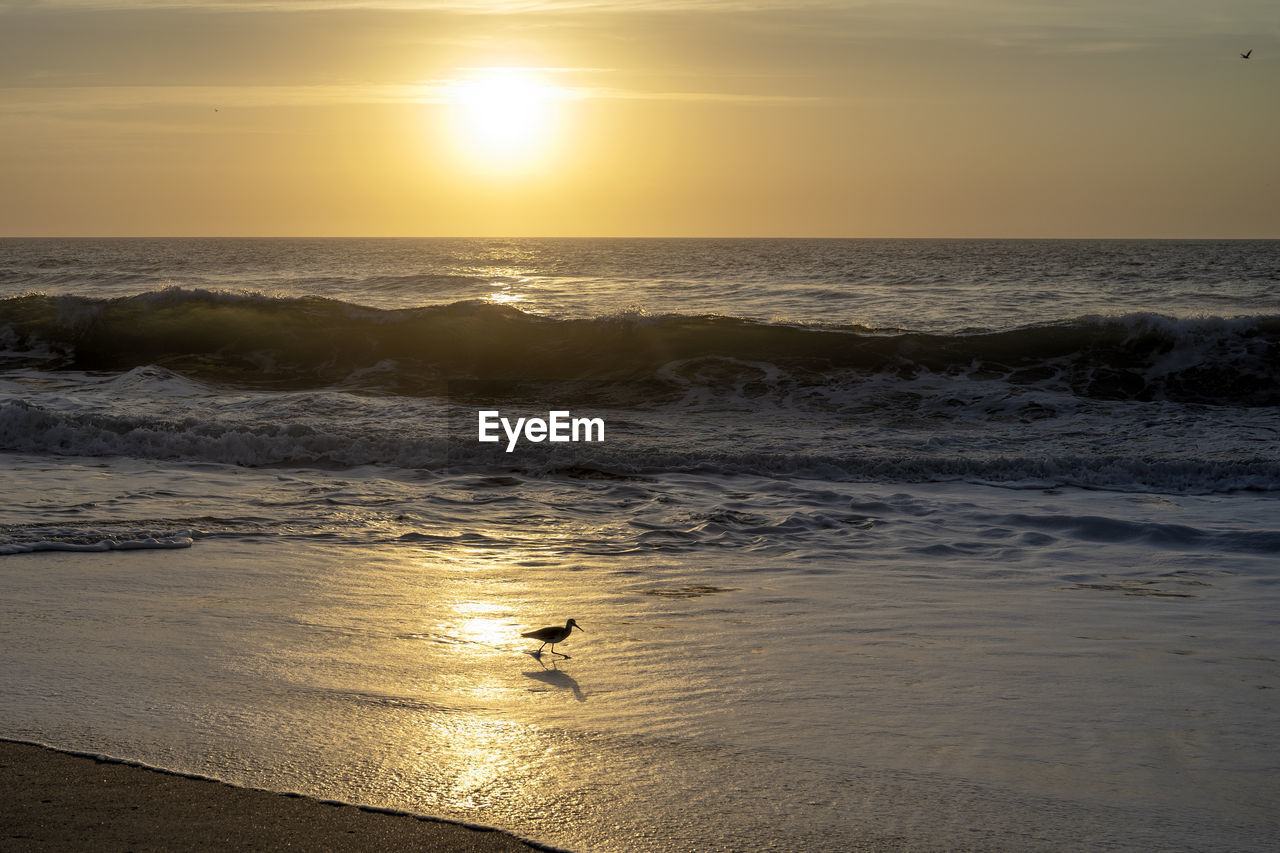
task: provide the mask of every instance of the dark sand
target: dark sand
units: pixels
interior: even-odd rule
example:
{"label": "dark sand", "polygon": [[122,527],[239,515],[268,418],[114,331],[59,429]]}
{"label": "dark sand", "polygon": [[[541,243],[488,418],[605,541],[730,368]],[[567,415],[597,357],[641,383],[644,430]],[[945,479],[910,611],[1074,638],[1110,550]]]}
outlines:
{"label": "dark sand", "polygon": [[523,851],[537,849],[499,831],[481,830],[439,821],[326,803],[302,797],[249,789],[7,741],[0,741],[0,851],[186,851],[209,850],[393,851]]}

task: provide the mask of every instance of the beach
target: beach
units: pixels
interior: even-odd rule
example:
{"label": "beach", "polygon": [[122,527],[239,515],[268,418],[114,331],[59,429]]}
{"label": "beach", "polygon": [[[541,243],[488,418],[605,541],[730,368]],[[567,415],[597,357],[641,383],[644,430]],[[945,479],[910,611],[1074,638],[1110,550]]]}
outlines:
{"label": "beach", "polygon": [[257,790],[246,789],[104,759],[59,752],[32,745],[0,740],[0,826],[4,827],[3,849],[13,851],[135,850],[146,851],[285,849],[348,851],[407,850],[480,852],[539,850],[503,833]]}
{"label": "beach", "polygon": [[[343,542],[280,532],[204,531],[189,546],[47,550],[7,556],[5,735],[260,788],[501,828],[524,838],[572,850],[846,849],[852,843],[1008,850],[1264,849],[1275,835],[1271,732],[1277,686],[1269,499],[1239,496],[1156,496],[986,487],[658,477],[650,480],[410,478],[245,470],[89,459],[48,462],[14,455],[9,461],[35,502],[60,502],[60,487],[124,517],[144,505],[207,520],[209,506],[312,507],[331,499],[344,515],[364,505],[377,511]],[[551,619],[546,603],[583,626],[552,657],[518,635]],[[430,505],[444,516],[403,541],[381,529],[393,517]],[[604,504],[630,505],[629,522],[602,524],[596,514]],[[491,518],[482,528],[444,526],[454,513]],[[532,529],[511,516],[544,519]]]}

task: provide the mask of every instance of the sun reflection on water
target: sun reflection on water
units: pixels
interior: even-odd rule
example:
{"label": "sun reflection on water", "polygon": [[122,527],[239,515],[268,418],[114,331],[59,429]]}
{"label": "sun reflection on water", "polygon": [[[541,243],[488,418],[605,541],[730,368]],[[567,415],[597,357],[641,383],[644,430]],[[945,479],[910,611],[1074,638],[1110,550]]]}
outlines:
{"label": "sun reflection on water", "polygon": [[494,304],[503,305],[515,305],[525,300],[525,296],[519,293],[515,293],[508,290],[495,291],[487,297],[487,301]]}
{"label": "sun reflection on water", "polygon": [[530,537],[529,547],[489,548],[454,544],[447,548],[422,548],[400,564],[413,587],[402,599],[413,603],[380,692],[413,699],[378,708],[398,712],[375,723],[380,743],[408,764],[400,786],[417,811],[489,823],[519,825],[546,813],[548,796],[556,786],[558,729],[547,725],[546,710],[564,714],[594,694],[571,675],[572,662],[529,656],[538,646],[519,634],[563,619],[556,602],[562,600],[561,575],[530,568],[545,565],[547,542]]}
{"label": "sun reflection on water", "polygon": [[[512,626],[508,620],[482,616],[474,616],[463,620],[456,628],[456,635],[458,639],[477,644],[492,646],[506,645],[510,643]],[[463,603],[458,610],[463,610],[466,605],[471,603]],[[491,607],[494,605],[479,605]]]}
{"label": "sun reflection on water", "polygon": [[507,812],[525,795],[529,763],[521,757],[527,746],[525,729],[518,725],[479,718],[469,715],[435,715],[427,721],[425,735],[439,752],[438,758],[451,769],[446,778],[437,779],[429,798],[453,808],[472,810],[480,809]]}

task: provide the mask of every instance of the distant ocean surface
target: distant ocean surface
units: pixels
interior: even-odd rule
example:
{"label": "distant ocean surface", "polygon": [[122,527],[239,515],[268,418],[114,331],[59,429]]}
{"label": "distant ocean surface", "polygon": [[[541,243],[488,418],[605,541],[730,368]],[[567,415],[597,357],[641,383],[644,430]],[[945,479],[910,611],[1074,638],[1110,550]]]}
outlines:
{"label": "distant ocean surface", "polygon": [[[1280,288],[1280,241],[660,240],[138,240],[0,239],[0,567],[7,591],[0,602],[0,734],[240,782],[482,823],[573,850],[910,849],[1273,849],[1280,841],[1280,748]],[[560,410],[604,423],[603,442],[478,442],[479,411],[532,419]],[[586,628],[561,647],[572,659],[532,658],[518,632],[572,617]]]}

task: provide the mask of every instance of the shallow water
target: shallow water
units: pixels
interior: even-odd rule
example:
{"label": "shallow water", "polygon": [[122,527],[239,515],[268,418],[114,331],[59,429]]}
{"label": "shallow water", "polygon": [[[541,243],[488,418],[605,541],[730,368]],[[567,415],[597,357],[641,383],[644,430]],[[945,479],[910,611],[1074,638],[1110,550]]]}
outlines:
{"label": "shallow water", "polygon": [[[366,473],[256,472],[236,468],[13,458],[33,505],[9,512],[40,514],[70,489],[103,531],[131,524],[172,533],[181,519],[196,544],[172,550],[29,554],[6,559],[4,734],[257,785],[486,823],[571,849],[844,849],[855,841],[900,838],[927,847],[1261,849],[1274,839],[1276,686],[1280,686],[1272,499],[1019,491],[958,485],[899,487],[731,478],[664,477],[625,483],[428,477],[394,481]],[[570,614],[586,628],[560,647],[571,659],[533,658],[518,631]],[[322,493],[349,529],[329,536],[298,528],[292,514]],[[411,538],[387,520],[422,507]],[[450,521],[466,505],[466,528]]]}

